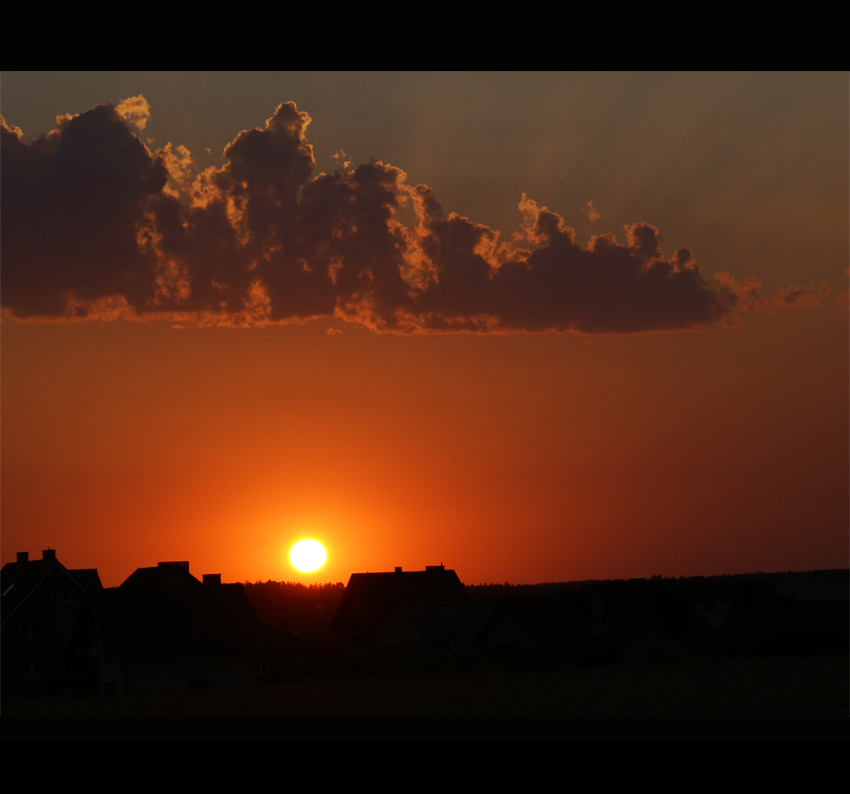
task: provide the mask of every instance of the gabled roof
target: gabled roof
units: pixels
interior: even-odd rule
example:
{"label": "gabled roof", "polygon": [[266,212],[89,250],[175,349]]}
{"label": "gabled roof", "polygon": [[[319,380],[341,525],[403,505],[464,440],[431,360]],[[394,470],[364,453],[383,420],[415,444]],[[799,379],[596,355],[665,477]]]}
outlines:
{"label": "gabled roof", "polygon": [[39,585],[53,575],[58,575],[67,579],[70,585],[82,591],[103,589],[96,569],[67,570],[55,557],[48,557],[40,560],[27,560],[8,563],[0,570],[0,592],[2,592],[2,623],[4,624],[27,599],[35,592]]}
{"label": "gabled roof", "polygon": [[73,569],[68,572],[83,590],[101,590],[103,587],[96,568],[90,569]]}
{"label": "gabled roof", "polygon": [[331,626],[332,630],[344,630],[354,634],[362,634],[393,604],[421,604],[429,602],[446,602],[467,600],[469,596],[454,570],[447,570],[441,566],[428,566],[424,571],[402,571],[352,574],[347,585]]}
{"label": "gabled roof", "polygon": [[202,582],[189,573],[189,561],[175,561],[173,562],[159,562],[156,567],[137,568],[120,586],[121,588],[130,587],[140,587],[144,588],[153,587],[191,586],[202,585]]}

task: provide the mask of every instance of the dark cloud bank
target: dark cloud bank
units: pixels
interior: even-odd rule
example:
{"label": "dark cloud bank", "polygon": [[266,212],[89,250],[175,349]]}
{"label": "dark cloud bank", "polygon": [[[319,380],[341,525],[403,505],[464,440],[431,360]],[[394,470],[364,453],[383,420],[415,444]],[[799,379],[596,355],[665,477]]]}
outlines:
{"label": "dark cloud bank", "polygon": [[196,175],[187,150],[170,146],[152,153],[129,124],[144,126],[148,104],[138,97],[117,106],[99,106],[78,116],[60,118],[54,131],[27,144],[18,128],[2,123],[2,305],[6,318],[162,317],[187,323],[237,325],[337,316],[381,331],[567,331],[614,333],[686,328],[719,321],[730,312],[762,301],[757,281],[740,284],[726,273],[707,283],[685,247],[665,259],[658,230],[642,222],[627,228],[624,246],[611,235],[594,236],[584,248],[558,215],[522,197],[523,235],[505,242],[495,230],[442,210],[428,187],[407,185],[405,172],[377,161],[314,177],[315,160],[305,132],[311,119],[291,103],[280,105],[263,129],[244,130],[225,150],[226,165]]}

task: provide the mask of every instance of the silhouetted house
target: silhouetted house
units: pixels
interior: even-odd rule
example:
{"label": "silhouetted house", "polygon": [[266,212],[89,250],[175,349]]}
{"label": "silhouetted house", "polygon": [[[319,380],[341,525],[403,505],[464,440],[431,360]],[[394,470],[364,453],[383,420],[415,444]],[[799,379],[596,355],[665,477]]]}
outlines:
{"label": "silhouetted house", "polygon": [[94,680],[94,661],[81,656],[75,638],[75,627],[82,607],[87,603],[88,594],[102,592],[102,586],[96,569],[69,570],[56,559],[55,550],[44,550],[41,560],[29,560],[28,552],[18,552],[17,562],[5,564],[0,572],[2,596],[2,685],[4,694],[46,694],[59,691],[82,689],[92,685]]}
{"label": "silhouetted house", "polygon": [[481,637],[481,643],[492,646],[511,646],[528,651],[542,650],[573,653],[590,651],[604,644],[617,635],[617,630],[596,618],[586,604],[581,593],[558,592],[554,593],[535,593],[506,596],[500,599],[499,610]]}
{"label": "silhouetted house", "polygon": [[384,613],[367,631],[372,644],[379,646],[418,646],[424,649],[438,648],[456,651],[467,651],[472,649],[484,630],[492,620],[498,605],[498,599],[458,599],[454,600],[427,600],[423,602],[403,602],[391,604]]}
{"label": "silhouetted house", "polygon": [[137,568],[120,586],[121,588],[136,587],[163,587],[186,586],[197,586],[203,583],[189,572],[189,561],[173,561],[171,562],[159,562],[156,567]]}
{"label": "silhouetted house", "polygon": [[644,635],[662,635],[666,634],[659,621],[657,607],[653,605],[648,583],[644,580],[635,579],[626,581],[619,580],[591,584],[579,591],[581,601],[607,633],[612,636],[619,635],[625,640]]}
{"label": "silhouetted house", "polygon": [[[348,638],[372,644],[392,644],[426,631],[434,636],[441,631],[436,627],[441,620],[455,625],[468,619],[459,617],[458,604],[470,600],[455,571],[439,566],[426,566],[425,571],[403,571],[400,567],[391,572],[352,574],[334,617],[331,629],[344,632]],[[448,603],[454,605],[455,609],[447,608]]]}
{"label": "silhouetted house", "polygon": [[721,580],[716,587],[717,593],[708,592],[700,594],[696,606],[704,620],[711,625],[717,627],[723,626],[731,619],[736,622],[762,623],[788,611],[793,603],[793,596],[783,597],[773,582],[765,581],[759,582],[751,580],[739,582]]}
{"label": "silhouetted house", "polygon": [[102,591],[92,598],[92,611],[88,634],[97,653],[98,688],[101,693],[122,692],[152,692],[223,686],[245,686],[263,680],[268,673],[267,642],[242,584],[221,584],[219,575],[205,575],[203,584],[188,573],[188,563],[161,563],[155,568],[139,569],[118,588]]}

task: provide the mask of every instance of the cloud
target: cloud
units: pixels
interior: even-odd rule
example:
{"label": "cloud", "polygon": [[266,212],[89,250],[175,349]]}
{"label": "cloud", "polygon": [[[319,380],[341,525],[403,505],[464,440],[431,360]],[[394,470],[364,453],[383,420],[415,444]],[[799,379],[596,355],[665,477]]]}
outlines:
{"label": "cloud", "polygon": [[589,200],[582,208],[588,220],[592,222],[598,220],[602,217],[600,212],[594,207],[594,200]]}
{"label": "cloud", "polygon": [[830,294],[831,290],[825,281],[821,285],[810,284],[806,289],[792,285],[781,289],[769,296],[762,294],[763,285],[757,278],[748,278],[742,283],[724,270],[715,276],[715,280],[719,285],[731,304],[744,311],[771,311],[777,308],[813,308],[821,305],[822,301]]}
{"label": "cloud", "polygon": [[101,106],[78,116],[60,118],[54,131],[26,146],[15,130],[2,123],[2,208],[3,306],[19,316],[41,315],[55,316],[64,314],[70,301],[94,301],[109,296],[124,296],[130,305],[144,307],[153,299],[154,261],[139,243],[139,230],[144,227],[146,213],[163,195],[167,174],[162,162],[153,156],[112,107]]}
{"label": "cloud", "polygon": [[[198,173],[188,149],[169,144],[153,152],[128,125],[143,128],[151,112],[143,96],[58,119],[55,130],[26,144],[20,130],[2,121],[3,311],[13,318],[167,318],[182,324],[244,325],[337,317],[385,332],[473,332],[566,331],[616,333],[688,328],[716,322],[732,311],[762,307],[761,284],[721,273],[712,284],[705,280],[686,247],[666,258],[659,230],[643,222],[625,227],[623,244],[611,233],[595,236],[583,247],[561,217],[525,196],[521,197],[522,232],[504,241],[498,231],[443,209],[428,186],[408,184],[404,171],[376,160],[354,167],[341,151],[335,173],[314,175],[316,162],[306,134],[312,119],[290,102],[280,105],[262,127],[243,131],[224,149],[225,165]],[[821,293],[788,289],[773,299],[779,305],[806,305]],[[585,210],[591,220],[599,215],[589,201]]]}
{"label": "cloud", "polygon": [[140,130],[144,130],[150,115],[150,106],[146,99],[141,95],[122,100],[115,109],[119,117],[133,124]]}
{"label": "cloud", "polygon": [[[850,311],[850,290],[842,290],[836,294],[834,301],[835,305],[846,314]],[[845,276],[850,276],[850,268],[845,269]]]}

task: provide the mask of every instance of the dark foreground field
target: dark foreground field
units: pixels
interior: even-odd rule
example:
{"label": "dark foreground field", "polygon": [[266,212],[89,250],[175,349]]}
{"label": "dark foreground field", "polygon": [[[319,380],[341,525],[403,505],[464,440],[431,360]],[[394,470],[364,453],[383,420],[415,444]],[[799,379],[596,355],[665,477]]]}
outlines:
{"label": "dark foreground field", "polygon": [[847,717],[850,700],[850,661],[847,654],[769,659],[693,661],[670,664],[639,664],[540,671],[396,673],[382,676],[317,679],[252,688],[208,690],[150,696],[78,697],[4,701],[3,717],[174,717],[537,717],[579,718],[619,717]]}

